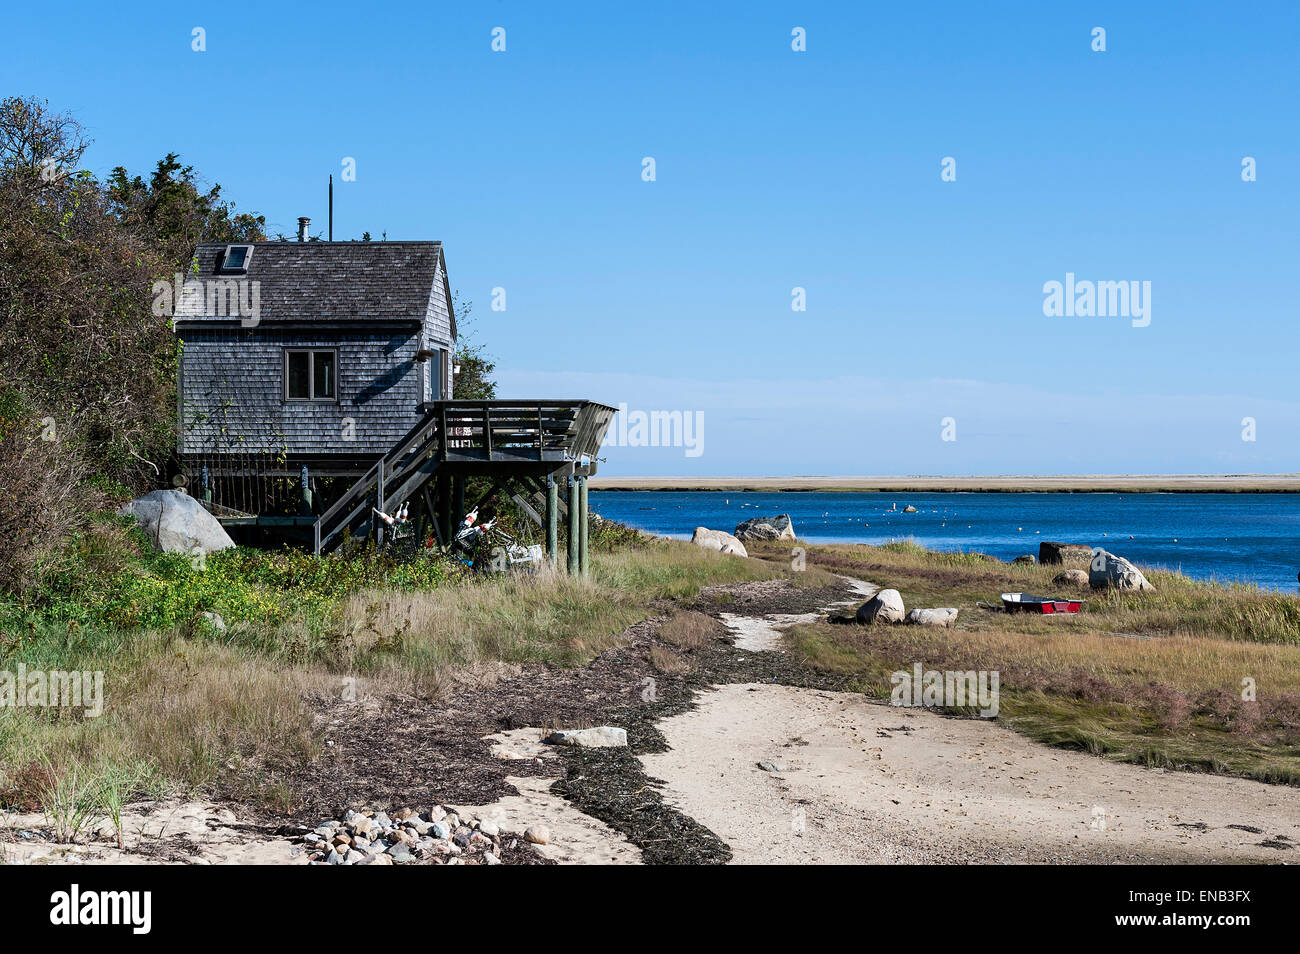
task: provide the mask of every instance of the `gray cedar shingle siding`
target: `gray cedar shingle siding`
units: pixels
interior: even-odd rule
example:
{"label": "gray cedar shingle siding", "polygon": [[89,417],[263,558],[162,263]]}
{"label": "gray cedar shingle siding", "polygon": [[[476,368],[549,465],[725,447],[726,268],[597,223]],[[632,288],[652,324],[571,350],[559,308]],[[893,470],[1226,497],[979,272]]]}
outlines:
{"label": "gray cedar shingle siding", "polygon": [[[197,273],[186,277],[203,281],[235,278],[259,282],[260,310],[255,326],[242,327],[238,318],[208,314],[205,304],[178,309],[177,334],[182,340],[180,453],[185,454],[375,455],[388,451],[419,419],[431,362],[416,362],[418,347],[441,349],[448,393],[455,327],[440,243],[424,243],[257,243],[247,275],[222,275],[217,271],[226,244],[200,245],[196,251]],[[284,397],[284,351],[289,348],[332,348],[338,352],[337,402],[285,402]]]}

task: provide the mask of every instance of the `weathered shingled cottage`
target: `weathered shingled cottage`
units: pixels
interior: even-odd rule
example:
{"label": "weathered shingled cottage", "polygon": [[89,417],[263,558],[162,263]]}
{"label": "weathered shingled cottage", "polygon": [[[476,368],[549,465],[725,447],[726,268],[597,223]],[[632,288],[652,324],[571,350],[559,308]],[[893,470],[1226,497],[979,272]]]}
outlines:
{"label": "weathered shingled cottage", "polygon": [[[438,242],[301,242],[203,243],[196,248],[195,269],[176,293],[175,330],[181,340],[178,455],[190,486],[228,526],[295,531],[320,554],[352,536],[384,537],[373,515],[410,504],[420,540],[429,529],[444,544],[465,509],[465,478],[482,475],[546,527],[550,557],[556,559],[558,514],[568,511],[572,540],[585,536],[585,482],[615,408],[584,400],[454,401],[456,322],[442,245]],[[287,513],[284,490],[296,485],[300,493]],[[583,553],[570,547],[570,566],[579,567]]]}
{"label": "weathered shingled cottage", "polygon": [[353,472],[360,463],[368,467],[423,417],[423,403],[452,397],[453,356],[457,332],[441,242],[269,242],[249,244],[202,244],[196,250],[197,276],[204,298],[181,309],[176,328],[184,344],[180,381],[180,454],[187,458],[267,454],[320,476]]}

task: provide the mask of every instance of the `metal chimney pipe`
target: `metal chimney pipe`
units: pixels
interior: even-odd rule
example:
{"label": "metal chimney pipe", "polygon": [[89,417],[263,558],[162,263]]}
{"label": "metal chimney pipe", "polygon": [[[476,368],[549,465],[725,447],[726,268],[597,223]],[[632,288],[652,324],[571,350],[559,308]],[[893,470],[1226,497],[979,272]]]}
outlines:
{"label": "metal chimney pipe", "polygon": [[303,242],[307,241],[310,222],[310,217],[298,217],[298,241]]}

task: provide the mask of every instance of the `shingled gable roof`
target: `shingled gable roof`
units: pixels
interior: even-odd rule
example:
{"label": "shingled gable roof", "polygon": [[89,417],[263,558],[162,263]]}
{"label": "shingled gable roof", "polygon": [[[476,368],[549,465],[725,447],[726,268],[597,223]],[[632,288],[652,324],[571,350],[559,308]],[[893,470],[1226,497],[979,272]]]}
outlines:
{"label": "shingled gable roof", "polygon": [[[259,282],[260,322],[299,322],[322,323],[361,322],[390,323],[424,322],[434,296],[445,297],[447,311],[452,311],[441,242],[331,242],[202,243],[196,247],[197,272],[185,277],[202,281],[240,279]],[[254,250],[245,274],[225,274],[220,269],[226,249],[231,244],[251,244]],[[186,308],[179,316],[184,321],[215,320],[201,307],[198,314]],[[455,336],[455,317],[451,315],[452,332]]]}

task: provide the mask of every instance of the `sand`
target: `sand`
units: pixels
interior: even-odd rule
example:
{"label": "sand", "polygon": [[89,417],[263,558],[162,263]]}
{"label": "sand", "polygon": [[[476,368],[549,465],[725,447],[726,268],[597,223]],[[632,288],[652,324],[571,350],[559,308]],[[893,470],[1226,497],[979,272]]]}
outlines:
{"label": "sand", "polygon": [[[923,710],[891,707],[857,695],[752,683],[719,687],[701,697],[699,707],[659,724],[672,750],[641,758],[648,775],[663,780],[666,799],[726,840],[737,863],[922,863],[1099,861],[1198,862],[1300,860],[1294,851],[1259,845],[1269,839],[1300,844],[1300,790],[1237,779],[1149,769],[1041,746],[989,721],[954,719]],[[759,761],[777,762],[780,772],[762,771]],[[1229,825],[1260,829],[1258,835]]]}
{"label": "sand", "polygon": [[13,837],[0,844],[0,862],[15,864],[51,863],[88,864],[237,864],[252,865],[307,864],[307,857],[300,847],[284,838],[268,836],[239,821],[232,810],[206,802],[173,800],[125,805],[122,816],[124,851],[119,850],[112,825],[103,820],[72,844],[59,844],[46,838],[24,838],[18,833],[43,829],[49,822],[43,814],[22,814],[5,817],[5,831]]}
{"label": "sand", "polygon": [[[642,862],[641,852],[619,833],[598,820],[582,812],[562,797],[551,792],[552,778],[507,776],[507,781],[519,791],[518,795],[505,797],[490,805],[460,808],[462,816],[495,821],[502,830],[521,832],[535,825],[546,825],[551,835],[548,844],[535,846],[540,854],[561,864],[638,864]],[[548,730],[530,727],[511,730],[486,737],[493,744],[492,751],[499,758],[515,760],[558,759],[555,747],[541,742]]]}

